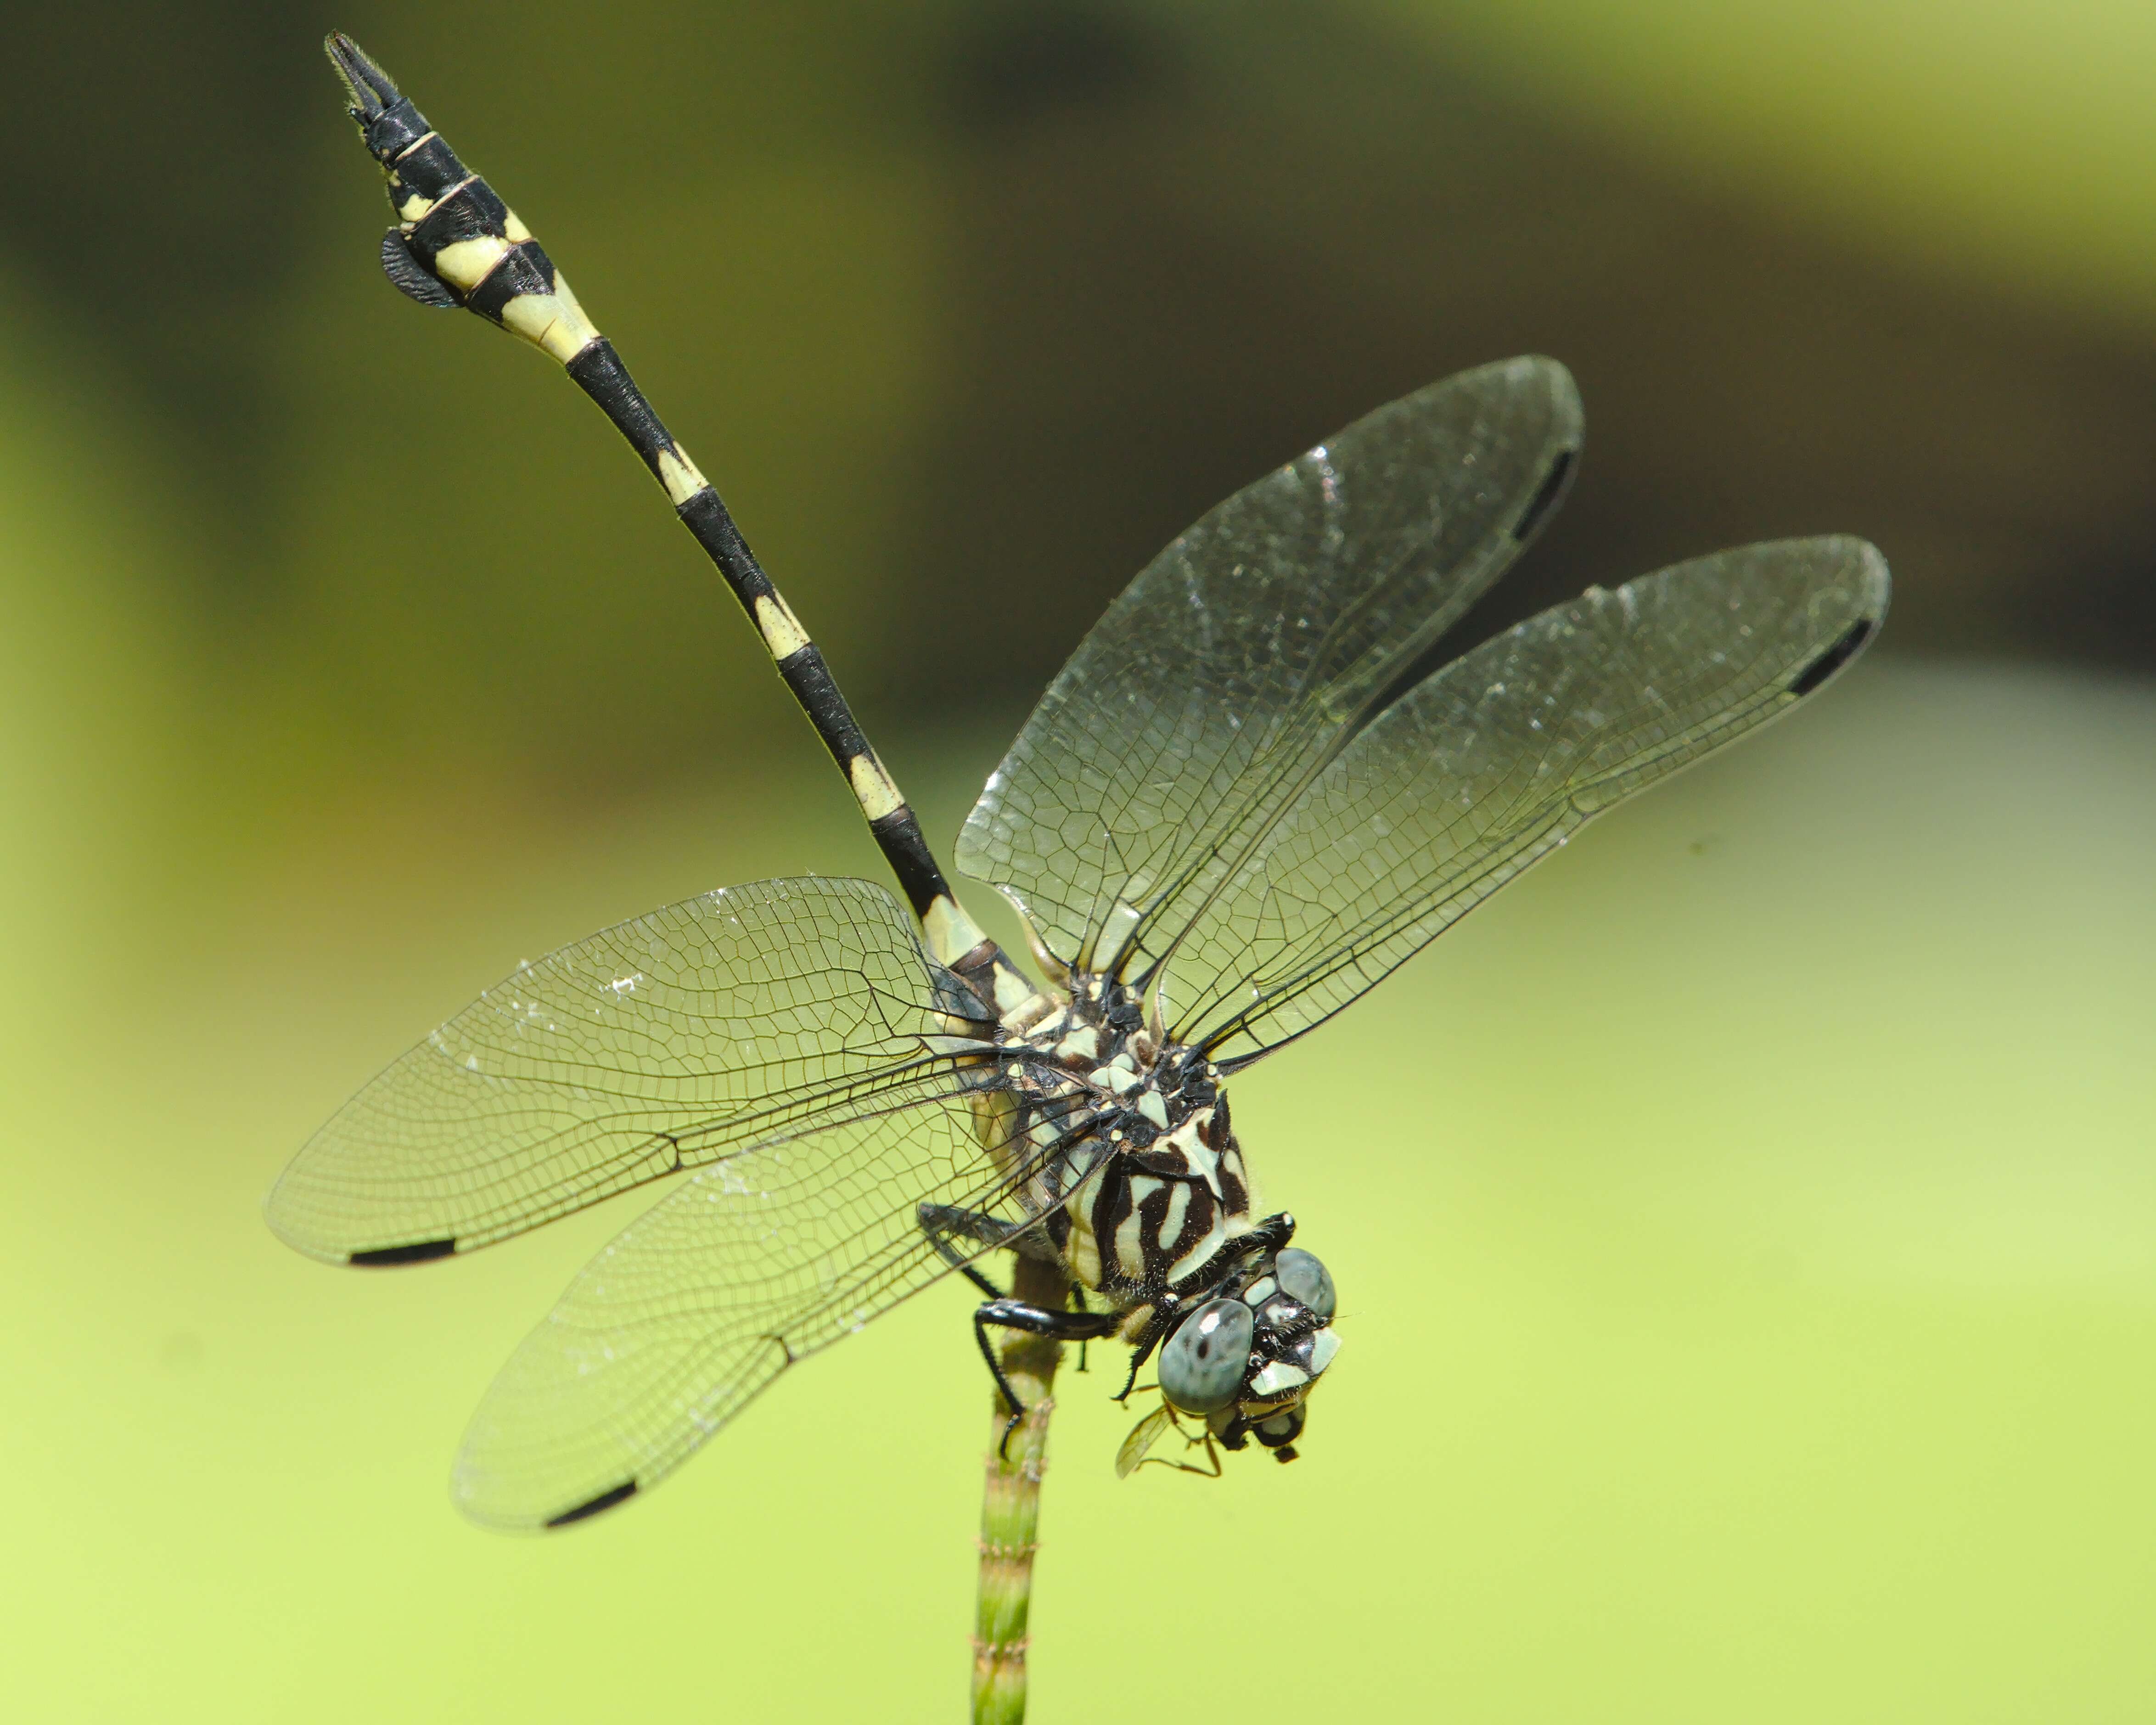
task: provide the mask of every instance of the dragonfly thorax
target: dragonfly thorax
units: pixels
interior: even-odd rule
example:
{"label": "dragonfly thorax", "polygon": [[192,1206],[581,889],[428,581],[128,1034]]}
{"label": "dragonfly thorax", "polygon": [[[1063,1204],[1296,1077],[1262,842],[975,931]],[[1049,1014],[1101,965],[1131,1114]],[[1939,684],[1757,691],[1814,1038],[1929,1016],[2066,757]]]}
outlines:
{"label": "dragonfly thorax", "polygon": [[1250,1224],[1251,1188],[1216,1070],[1199,1051],[1154,1040],[1130,990],[1109,980],[1076,975],[1066,1003],[1004,1044],[1007,1079],[1019,1093],[1028,1137],[1043,1153],[1025,1195],[1074,1280],[1126,1309],[1144,1305],[1201,1268]]}
{"label": "dragonfly thorax", "polygon": [[1071,1278],[1124,1315],[1120,1330],[1141,1363],[1158,1349],[1161,1390],[1173,1409],[1201,1420],[1209,1436],[1235,1450],[1251,1439],[1288,1461],[1305,1422],[1304,1400],[1337,1351],[1331,1280],[1318,1259],[1287,1245],[1295,1224],[1287,1214],[1255,1219],[1250,1174],[1231,1127],[1220,1070],[1199,1050],[1159,1037],[1134,991],[1111,979],[1076,972],[1052,1012],[1004,1031],[1000,1087],[1019,1104],[1022,1136],[1039,1153],[1022,1199]]}

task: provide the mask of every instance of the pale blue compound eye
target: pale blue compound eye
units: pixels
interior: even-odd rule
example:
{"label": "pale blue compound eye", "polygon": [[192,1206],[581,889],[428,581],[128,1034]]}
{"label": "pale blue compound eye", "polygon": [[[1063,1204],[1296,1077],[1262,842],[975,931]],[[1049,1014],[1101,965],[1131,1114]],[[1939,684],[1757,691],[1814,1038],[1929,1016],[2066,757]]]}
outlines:
{"label": "pale blue compound eye", "polygon": [[1288,1248],[1277,1254],[1275,1268],[1281,1288],[1310,1310],[1322,1322],[1329,1322],[1336,1311],[1336,1295],[1332,1280],[1320,1259],[1300,1249]]}
{"label": "pale blue compound eye", "polygon": [[1224,1298],[1208,1302],[1179,1326],[1162,1349],[1159,1365],[1159,1383],[1166,1399],[1184,1412],[1199,1415],[1224,1409],[1238,1399],[1248,1367],[1255,1321],[1250,1307],[1237,1300]]}

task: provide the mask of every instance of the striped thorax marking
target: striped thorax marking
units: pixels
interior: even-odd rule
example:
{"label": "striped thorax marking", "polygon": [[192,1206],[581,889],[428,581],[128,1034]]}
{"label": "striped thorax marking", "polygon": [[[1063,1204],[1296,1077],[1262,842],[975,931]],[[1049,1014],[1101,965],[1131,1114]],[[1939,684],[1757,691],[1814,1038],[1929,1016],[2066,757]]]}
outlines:
{"label": "striped thorax marking", "polygon": [[1157,1047],[1145,1029],[1138,999],[1125,988],[1081,976],[1069,1003],[1014,1039],[1030,1057],[1024,1062],[1035,1142],[1049,1153],[1028,1191],[1028,1207],[1046,1215],[1048,1234],[1074,1279],[1118,1303],[1142,1303],[1201,1269],[1252,1223],[1252,1196],[1215,1072],[1192,1050]]}

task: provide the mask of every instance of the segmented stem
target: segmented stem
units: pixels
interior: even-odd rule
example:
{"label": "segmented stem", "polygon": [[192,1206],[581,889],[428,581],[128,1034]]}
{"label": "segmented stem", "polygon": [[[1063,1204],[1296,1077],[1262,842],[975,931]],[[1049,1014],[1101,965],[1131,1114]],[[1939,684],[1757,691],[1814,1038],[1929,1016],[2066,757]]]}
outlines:
{"label": "segmented stem", "polygon": [[[1062,1346],[1052,1339],[1015,1332],[999,1355],[1005,1374],[1028,1411],[1004,1442],[1011,1410],[998,1391],[995,1395],[981,1522],[979,1586],[973,1686],[973,1717],[975,1725],[1019,1725],[1027,1702],[1030,1603],[1048,1426],[1053,1407],[1051,1391]],[[1069,1283],[1059,1268],[1020,1255],[1014,1260],[1014,1297],[1052,1310],[1060,1310],[1069,1301]]]}

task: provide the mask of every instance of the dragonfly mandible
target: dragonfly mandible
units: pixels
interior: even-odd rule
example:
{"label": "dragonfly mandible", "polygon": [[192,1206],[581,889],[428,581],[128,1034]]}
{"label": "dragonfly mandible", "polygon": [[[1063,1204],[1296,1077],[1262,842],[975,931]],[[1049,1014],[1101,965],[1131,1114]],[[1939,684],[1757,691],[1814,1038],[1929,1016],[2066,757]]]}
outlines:
{"label": "dragonfly mandible", "polygon": [[[1338,1343],[1332,1277],[1283,1213],[1262,1213],[1228,1102],[1231,1080],[1352,1004],[1468,911],[1614,805],[1809,699],[1858,655],[1883,622],[1890,582],[1878,552],[1848,536],[1779,541],[1707,556],[1544,612],[1414,680],[1426,651],[1501,575],[1560,501],[1582,445],[1581,405],[1562,366],[1532,357],[1472,369],[1385,405],[1219,505],[1137,574],[1052,682],[957,834],[957,868],[1006,896],[1025,927],[1030,971],[972,923],[795,614],[529,232],[356,45],[333,34],[328,46],[398,217],[382,248],[390,280],[423,304],[470,309],[556,357],[627,435],[756,623],[777,666],[845,774],[907,901],[865,880],[807,876],[721,889],[611,928],[516,970],[370,1082],[304,1147],[268,1199],[270,1225],[298,1250],[332,1263],[393,1266],[479,1250],[641,1184],[685,1177],[588,1265],[505,1367],[475,1414],[453,1472],[458,1503],[480,1522],[513,1530],[566,1526],[650,1489],[789,1368],[950,1274],[978,1282],[977,1338],[999,1327],[1075,1340],[1117,1337],[1157,1366],[1163,1401],[1125,1444],[1126,1466],[1180,1415],[1208,1445],[1291,1457]],[[1053,1262],[1080,1291],[1067,1310],[1009,1298],[980,1266],[1004,1250]]]}

